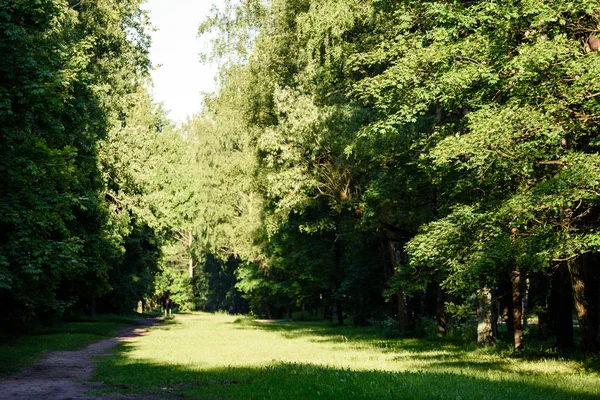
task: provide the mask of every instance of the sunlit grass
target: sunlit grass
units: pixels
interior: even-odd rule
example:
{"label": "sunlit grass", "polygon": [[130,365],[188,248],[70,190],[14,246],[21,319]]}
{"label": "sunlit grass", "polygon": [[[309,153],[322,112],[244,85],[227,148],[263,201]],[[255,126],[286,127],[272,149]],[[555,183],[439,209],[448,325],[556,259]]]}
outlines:
{"label": "sunlit grass", "polygon": [[447,341],[414,339],[382,339],[374,329],[346,327],[333,328],[324,323],[254,322],[248,318],[223,315],[196,314],[192,316],[184,316],[165,326],[153,328],[152,334],[123,345],[120,355],[100,360],[97,379],[112,385],[125,385],[135,391],[144,390],[185,394],[201,398],[221,398],[229,396],[236,398],[483,398],[539,399],[554,398],[600,398],[600,376],[595,372],[586,372],[580,362],[551,359],[532,361],[507,357],[496,351],[461,345]]}

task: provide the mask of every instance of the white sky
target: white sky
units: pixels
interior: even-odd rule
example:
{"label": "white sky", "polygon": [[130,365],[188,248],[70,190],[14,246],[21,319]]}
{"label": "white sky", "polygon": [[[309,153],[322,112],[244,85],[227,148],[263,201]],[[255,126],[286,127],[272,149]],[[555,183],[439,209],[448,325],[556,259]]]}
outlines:
{"label": "white sky", "polygon": [[196,37],[199,25],[209,13],[213,4],[222,7],[224,0],[149,0],[143,7],[150,11],[151,22],[159,30],[152,33],[152,46],[150,50],[150,57],[154,66],[162,65],[151,73],[154,83],[153,95],[156,101],[163,102],[170,118],[176,122],[184,122],[188,116],[200,111],[201,92],[212,92],[214,88],[214,77],[217,71],[215,66],[208,66],[200,63],[198,54],[202,51],[207,49],[208,43]]}

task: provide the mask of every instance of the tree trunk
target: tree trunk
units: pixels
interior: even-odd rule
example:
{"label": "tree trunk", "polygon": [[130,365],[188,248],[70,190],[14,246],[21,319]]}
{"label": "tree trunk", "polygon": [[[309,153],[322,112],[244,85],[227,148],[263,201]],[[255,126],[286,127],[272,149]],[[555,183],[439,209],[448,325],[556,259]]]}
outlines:
{"label": "tree trunk", "polygon": [[568,262],[568,267],[570,275],[576,313],[579,323],[584,350],[590,352],[597,353],[600,349],[600,343],[598,339],[598,325],[594,319],[590,312],[590,305],[587,298],[586,282],[584,278],[583,263],[588,260],[581,256],[579,259]]}
{"label": "tree trunk", "polygon": [[[334,250],[335,274],[333,279],[332,294],[335,299],[334,303],[335,305],[338,325],[342,326],[344,323],[341,294],[339,292],[343,278],[344,256],[344,243],[342,235],[338,234],[334,243]],[[339,231],[341,224],[341,216],[336,217],[336,227]]]}
{"label": "tree trunk", "polygon": [[169,298],[167,297],[163,299],[162,304],[162,310],[164,314],[164,317],[168,317],[169,309]]}
{"label": "tree trunk", "polygon": [[188,269],[189,277],[193,279],[194,273],[194,266],[192,254],[193,239],[193,235],[191,231],[189,232],[188,233],[188,241],[187,245],[188,245],[189,256],[188,265]]}
{"label": "tree trunk", "polygon": [[407,305],[405,292],[402,287],[397,294],[398,302],[398,306],[397,310],[398,314],[398,328],[400,332],[407,332],[409,325],[407,313]]}
{"label": "tree trunk", "polygon": [[[391,255],[390,236],[387,231],[380,232],[380,252],[382,260],[383,273],[385,278],[385,282],[387,282],[391,279],[394,274],[393,256]],[[395,302],[391,299],[388,303],[388,309],[391,314],[395,314],[397,312],[397,308]]]}
{"label": "tree trunk", "polygon": [[265,302],[265,308],[267,315],[268,319],[272,320],[273,318],[273,314],[271,306],[269,302]]}
{"label": "tree trunk", "polygon": [[571,285],[569,281],[569,275],[565,265],[561,263],[552,276],[550,311],[552,332],[556,337],[556,346],[559,348],[570,348],[574,347],[574,339],[572,315],[573,303]]}
{"label": "tree trunk", "polygon": [[499,315],[498,311],[499,307],[497,294],[496,290],[491,290],[491,295],[492,299],[491,306],[491,316],[492,334],[494,339],[498,338],[498,321]]}
{"label": "tree trunk", "polygon": [[442,337],[446,336],[447,332],[446,324],[445,305],[445,294],[443,290],[439,284],[438,285],[436,291],[436,314],[437,336]]}
{"label": "tree trunk", "polygon": [[[398,327],[400,332],[405,332],[409,329],[408,311],[406,295],[404,288],[400,288],[397,293],[397,309]],[[402,258],[402,244],[399,238],[392,233],[388,231],[388,240],[392,266],[396,274],[398,274]]]}
{"label": "tree trunk", "polygon": [[526,277],[525,281],[524,290],[525,288],[524,293],[522,301],[522,311],[523,325],[523,329],[526,329],[528,325],[527,317],[529,312],[529,299],[530,285],[530,281],[529,277]]}
{"label": "tree trunk", "polygon": [[478,303],[477,316],[478,320],[477,337],[477,341],[478,345],[488,345],[493,343],[494,339],[492,321],[492,295],[489,287],[485,287],[478,292]]}
{"label": "tree trunk", "polygon": [[522,317],[521,308],[522,304],[521,291],[521,274],[520,267],[517,263],[511,274],[512,298],[513,313],[512,313],[514,329],[514,343],[515,351],[517,352],[523,349],[524,345],[523,338]]}
{"label": "tree trunk", "polygon": [[506,281],[502,281],[499,285],[499,292],[500,290],[499,300],[502,320],[504,321],[508,332],[514,335],[514,326],[512,314],[513,314],[512,287],[510,282]]}
{"label": "tree trunk", "polygon": [[407,308],[407,317],[408,324],[407,331],[415,331],[418,324],[422,316],[421,310],[422,296],[421,291],[413,293],[411,297],[407,298],[406,304]]}

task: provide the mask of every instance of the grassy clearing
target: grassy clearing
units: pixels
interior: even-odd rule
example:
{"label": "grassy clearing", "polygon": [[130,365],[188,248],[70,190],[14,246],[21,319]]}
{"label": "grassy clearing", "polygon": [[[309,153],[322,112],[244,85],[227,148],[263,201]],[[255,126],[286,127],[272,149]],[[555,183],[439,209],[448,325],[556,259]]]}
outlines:
{"label": "grassy clearing", "polygon": [[28,333],[16,335],[2,334],[0,342],[0,376],[16,372],[20,369],[33,363],[41,358],[45,351],[76,350],[96,341],[114,336],[117,331],[127,326],[135,324],[138,319],[144,316],[124,316],[105,315],[92,318],[82,317],[75,320],[58,322],[47,325],[37,325],[30,328]]}
{"label": "grassy clearing", "polygon": [[197,314],[180,317],[163,326],[153,328],[152,334],[121,345],[118,355],[99,360],[97,379],[113,386],[127,387],[126,391],[144,391],[206,399],[236,398],[273,399],[307,398],[388,399],[594,399],[600,398],[600,376],[597,372],[586,370],[584,362],[545,358],[536,361],[510,358],[497,349],[482,349],[461,345],[451,341],[414,339],[382,339],[374,329],[346,327],[333,328],[324,323],[315,322],[305,323],[288,322],[258,323],[249,319],[222,315]]}

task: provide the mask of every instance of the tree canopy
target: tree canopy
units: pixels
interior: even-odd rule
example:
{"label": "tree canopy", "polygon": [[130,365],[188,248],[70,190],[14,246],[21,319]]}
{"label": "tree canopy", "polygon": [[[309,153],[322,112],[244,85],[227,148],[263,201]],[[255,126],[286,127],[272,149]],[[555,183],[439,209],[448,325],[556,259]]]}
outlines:
{"label": "tree canopy", "polygon": [[541,336],[553,334],[561,347],[574,346],[571,307],[576,311],[585,350],[600,351],[599,205],[600,65],[598,49],[600,6],[597,1],[483,1],[231,0],[199,25],[199,34],[214,37],[212,50],[202,57],[221,63],[218,92],[205,97],[201,111],[181,126],[173,125],[148,93],[149,22],[138,0],[101,2],[41,1],[4,2],[0,9],[0,111],[0,185],[0,300],[9,306],[9,318],[25,320],[59,314],[76,304],[125,311],[148,299],[181,307],[246,311],[275,318],[297,311],[315,310],[341,325],[349,317],[357,326],[384,319],[396,321],[399,335],[417,331],[421,318],[436,317],[438,334],[444,335],[449,312],[459,318],[477,314],[480,324],[479,343],[494,341],[498,309],[514,337],[515,350],[521,350],[528,309],[536,311]]}

